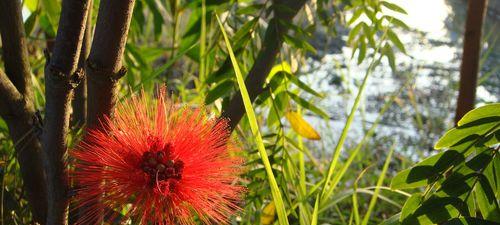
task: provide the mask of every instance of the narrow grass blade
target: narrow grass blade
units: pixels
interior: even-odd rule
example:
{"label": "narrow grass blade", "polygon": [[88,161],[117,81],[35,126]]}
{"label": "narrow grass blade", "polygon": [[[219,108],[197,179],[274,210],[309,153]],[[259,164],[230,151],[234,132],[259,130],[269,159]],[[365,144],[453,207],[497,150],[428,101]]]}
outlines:
{"label": "narrow grass blade", "polygon": [[367,83],[367,81],[373,70],[376,65],[378,65],[382,57],[381,54],[378,58],[375,56],[377,52],[378,53],[387,34],[387,28],[383,34],[380,41],[377,46],[375,50],[375,54],[369,66],[366,71],[365,75],[361,84],[346,122],[336,146],[334,152],[334,154],[330,163],[321,194],[320,198],[320,203],[322,204],[329,198],[330,194],[327,194],[329,185],[332,178],[334,172],[339,161],[342,148],[347,136],[350,127],[354,119],[355,112],[357,111],[360,101]]}
{"label": "narrow grass blade", "polygon": [[[326,196],[331,196],[331,195],[343,176],[345,174],[359,152],[368,140],[372,137],[382,118],[385,113],[390,107],[396,98],[398,96],[399,96],[404,89],[409,83],[411,81],[413,81],[413,77],[410,77],[397,91],[393,93],[389,99],[388,99],[380,110],[376,119],[373,124],[362,139],[354,149],[351,153],[349,157],[340,171],[334,177],[326,193]],[[322,206],[320,212],[324,210],[324,204],[319,205]]]}
{"label": "narrow grass blade", "polygon": [[311,223],[309,224],[313,225],[317,225],[318,221],[319,201],[319,196],[317,196],[316,199],[314,208],[312,216]]}
{"label": "narrow grass blade", "polygon": [[377,200],[380,191],[380,187],[381,187],[385,178],[386,173],[388,169],[390,161],[391,161],[393,152],[395,148],[396,144],[394,143],[391,148],[388,154],[383,167],[380,175],[377,182],[375,190],[370,201],[368,209],[365,215],[361,224],[363,225],[367,225],[372,212]]}
{"label": "narrow grass blade", "polygon": [[256,142],[259,153],[264,165],[270,186],[273,198],[276,208],[278,216],[279,224],[283,225],[287,225],[289,224],[285,207],[282,198],[281,192],[279,188],[276,180],[273,173],[272,169],[264,144],[262,137],[260,133],[255,114],[244,80],[237,61],[226,33],[222,23],[217,15],[217,20],[224,38],[229,55],[233,66],[244,105],[249,122],[251,130]]}

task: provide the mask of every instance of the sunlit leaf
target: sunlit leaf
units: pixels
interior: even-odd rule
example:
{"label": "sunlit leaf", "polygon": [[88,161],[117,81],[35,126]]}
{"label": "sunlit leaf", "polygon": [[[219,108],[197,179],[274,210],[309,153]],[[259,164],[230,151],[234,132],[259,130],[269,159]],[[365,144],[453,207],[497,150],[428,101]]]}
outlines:
{"label": "sunlit leaf", "polygon": [[493,121],[485,123],[480,123],[476,126],[471,125],[459,127],[454,128],[446,132],[437,142],[434,147],[436,149],[441,149],[445,148],[450,147],[466,139],[475,135],[483,135],[490,131],[495,132],[491,129],[500,129],[497,121],[493,120]]}
{"label": "sunlit leaf", "polygon": [[406,54],[406,51],[404,45],[399,38],[392,30],[388,30],[387,33],[388,38],[389,38],[394,45],[402,52]]}
{"label": "sunlit leaf", "polygon": [[31,12],[32,12],[36,11],[39,3],[39,0],[24,0],[24,7],[25,5],[27,9]]}
{"label": "sunlit leaf", "polygon": [[286,117],[290,123],[295,132],[301,136],[308,139],[315,140],[320,140],[321,138],[318,132],[306,121],[305,121],[299,113],[290,111],[286,113]]}
{"label": "sunlit leaf", "polygon": [[262,213],[260,219],[260,223],[263,225],[270,225],[274,223],[276,215],[276,209],[275,205],[273,201],[272,201],[266,205],[262,211]]}
{"label": "sunlit leaf", "polygon": [[407,14],[406,10],[405,10],[399,6],[393,3],[392,3],[385,1],[381,1],[380,3],[387,8],[393,11],[395,11],[403,14]]}
{"label": "sunlit leaf", "polygon": [[447,169],[451,166],[456,165],[464,161],[464,156],[457,151],[449,150],[435,155],[428,158],[415,165],[414,167],[404,170],[400,172],[392,179],[391,186],[392,189],[399,189],[414,188],[424,186],[440,178],[441,177],[441,173]]}
{"label": "sunlit leaf", "polygon": [[469,123],[482,119],[491,117],[495,120],[500,122],[500,103],[495,103],[497,104],[490,104],[474,109],[470,111],[462,117],[458,123],[457,122],[458,126],[462,126]]}

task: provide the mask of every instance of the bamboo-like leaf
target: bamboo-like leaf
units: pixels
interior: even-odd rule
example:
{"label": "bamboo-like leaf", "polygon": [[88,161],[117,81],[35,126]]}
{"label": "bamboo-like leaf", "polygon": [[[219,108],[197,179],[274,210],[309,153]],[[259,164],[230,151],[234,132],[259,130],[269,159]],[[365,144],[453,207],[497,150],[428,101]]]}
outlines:
{"label": "bamboo-like leaf", "polygon": [[404,9],[397,5],[396,4],[385,1],[381,1],[381,4],[387,8],[393,11],[395,11],[403,14],[407,14],[407,13]]}
{"label": "bamboo-like leaf", "polygon": [[217,15],[216,15],[221,31],[223,35],[228,52],[230,56],[233,67],[243,101],[247,117],[249,121],[250,127],[256,142],[259,153],[265,168],[268,180],[270,185],[271,191],[276,208],[278,216],[279,222],[282,225],[287,225],[289,224],[286,211],[282,197],[281,192],[279,188],[273,172],[272,167],[267,154],[262,137],[260,133],[255,114],[245,83],[236,58],[233,51],[228,37],[226,33],[222,23]]}
{"label": "bamboo-like leaf", "polygon": [[402,52],[406,54],[406,50],[404,46],[404,45],[399,38],[392,30],[388,30],[387,33],[388,38],[389,38],[394,45]]}

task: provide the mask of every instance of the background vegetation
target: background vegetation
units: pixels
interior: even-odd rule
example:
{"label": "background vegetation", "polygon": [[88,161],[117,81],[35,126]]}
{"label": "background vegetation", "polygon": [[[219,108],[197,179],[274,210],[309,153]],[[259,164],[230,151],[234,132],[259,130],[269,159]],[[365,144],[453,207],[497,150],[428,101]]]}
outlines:
{"label": "background vegetation", "polygon": [[[115,101],[120,101],[143,89],[152,97],[159,86],[165,83],[172,98],[189,105],[206,105],[214,115],[230,118],[234,135],[244,144],[247,170],[241,181],[248,188],[241,213],[232,218],[232,224],[384,224],[487,223],[500,222],[499,196],[500,192],[498,146],[500,123],[500,109],[498,104],[489,105],[469,114],[452,130],[456,105],[467,112],[477,103],[489,103],[474,96],[456,101],[459,80],[451,72],[438,70],[431,75],[447,85],[435,85],[431,90],[420,90],[415,86],[424,70],[436,65],[409,64],[399,59],[410,56],[403,35],[417,30],[402,22],[406,11],[394,1],[372,0],[274,0],[250,1],[186,0],[92,1],[87,10],[70,0],[32,0],[16,1],[0,0],[0,23],[2,42],[0,81],[13,84],[28,103],[21,114],[10,108],[10,102],[0,104],[0,129],[2,198],[0,210],[2,224],[29,224],[35,221],[50,224],[69,223],[63,214],[50,209],[66,207],[50,204],[66,198],[64,179],[65,151],[73,146],[87,127],[94,127],[100,117],[111,112]],[[496,95],[500,84],[496,54],[497,24],[487,25],[482,38],[480,26],[477,47],[467,42],[473,53],[467,62],[476,62],[475,70],[467,75]],[[321,88],[311,59],[323,64],[329,53],[343,48],[351,49],[349,57],[331,60],[332,67],[327,88]],[[32,178],[42,167],[48,173],[49,201],[49,216],[39,211],[42,202],[45,183]],[[74,87],[56,88],[59,83],[46,77],[58,72],[68,77]],[[391,88],[369,82],[382,72],[392,77]],[[50,152],[45,166],[36,156],[38,148]],[[345,99],[334,109],[325,107],[325,101],[336,98]],[[78,37],[81,33],[80,47],[68,47],[60,43],[77,41]],[[464,82],[462,89],[476,91],[476,83]],[[54,131],[67,115],[69,123]],[[483,23],[485,6],[479,14],[479,22]],[[14,78],[28,74],[24,83]],[[22,74],[18,76],[12,68],[21,68]],[[22,60],[15,60],[18,49]],[[452,12],[463,13],[455,6]],[[378,89],[389,89],[375,95]]]}

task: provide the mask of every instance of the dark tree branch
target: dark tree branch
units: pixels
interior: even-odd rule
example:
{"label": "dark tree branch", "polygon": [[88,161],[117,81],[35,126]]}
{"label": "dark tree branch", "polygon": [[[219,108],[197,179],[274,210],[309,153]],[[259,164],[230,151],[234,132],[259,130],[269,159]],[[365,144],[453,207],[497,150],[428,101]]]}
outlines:
{"label": "dark tree branch", "polygon": [[44,225],[45,223],[47,204],[45,184],[46,182],[43,171],[41,155],[41,146],[37,136],[40,130],[40,122],[36,116],[33,104],[20,93],[18,91],[13,84],[4,73],[0,70],[0,115],[6,122],[16,150],[16,156],[19,162],[22,176],[33,216],[34,221]]}
{"label": "dark tree branch", "polygon": [[68,132],[70,102],[73,90],[77,85],[81,78],[81,72],[77,70],[78,62],[88,14],[89,4],[89,0],[63,0],[62,5],[62,9],[57,36],[55,41],[53,53],[45,68],[46,96],[46,112],[43,137],[44,160],[47,177],[48,189],[48,207],[47,224],[52,225],[67,224],[68,208],[68,186],[69,188],[66,160],[67,151],[66,140],[66,136]]}
{"label": "dark tree branch", "polygon": [[12,0],[8,1],[2,0],[0,3],[0,30],[2,37],[3,59],[5,63],[5,70],[7,75],[14,85],[19,91],[22,94],[28,97],[32,96],[31,76],[25,37],[24,26],[22,19],[20,0]]}
{"label": "dark tree branch", "polygon": [[476,93],[481,47],[481,41],[482,29],[488,0],[478,0],[476,1],[468,0],[468,8],[465,32],[463,44],[462,62],[460,70],[460,76],[459,93],[457,101],[457,105],[455,119],[455,124],[469,111],[474,108],[476,97]]}
{"label": "dark tree branch", "polygon": [[[283,36],[287,31],[287,27],[281,22],[288,22],[292,20],[305,3],[305,0],[297,0],[291,1],[279,0],[275,0],[273,4],[275,16],[270,22],[265,34],[264,41],[261,49],[258,54],[256,59],[246,78],[245,83],[247,87],[250,98],[252,102],[263,92],[264,81],[272,68],[278,55],[283,43]],[[230,129],[233,131],[245,113],[244,107],[241,95],[238,91],[230,100],[228,105],[223,111],[221,116],[230,119]]]}
{"label": "dark tree branch", "polygon": [[78,68],[82,70],[84,73],[81,81],[75,89],[74,92],[74,98],[72,102],[72,106],[73,112],[71,120],[72,126],[76,127],[80,127],[84,125],[86,121],[87,109],[87,88],[85,70],[84,72],[86,61],[90,52],[90,48],[92,37],[91,14],[92,16],[92,0],[88,3],[90,4],[88,12],[87,21],[84,37],[82,44],[81,51],[78,64]]}
{"label": "dark tree branch", "polygon": [[16,106],[22,105],[23,100],[23,96],[5,74],[1,69],[0,71],[0,94],[1,98],[0,99],[0,116],[7,120],[11,118],[14,118],[17,113],[16,110]]}
{"label": "dark tree branch", "polygon": [[123,76],[127,71],[122,66],[122,58],[126,42],[135,0],[107,0],[100,3],[96,27],[91,50],[86,67],[88,90],[88,97],[87,126],[91,128],[99,125],[99,120],[105,116],[110,116],[116,102],[116,91],[119,78]]}
{"label": "dark tree branch", "polygon": [[34,221],[44,225],[46,218],[47,201],[46,190],[46,182],[42,164],[41,147],[38,137],[40,122],[37,118],[32,100],[33,96],[31,81],[30,68],[28,60],[27,49],[21,10],[21,2],[17,0],[2,0],[0,3],[0,31],[2,39],[3,58],[7,75],[2,73],[0,76],[0,94],[1,98],[0,103],[1,115],[6,122],[9,129],[9,133],[13,141],[24,184]]}

